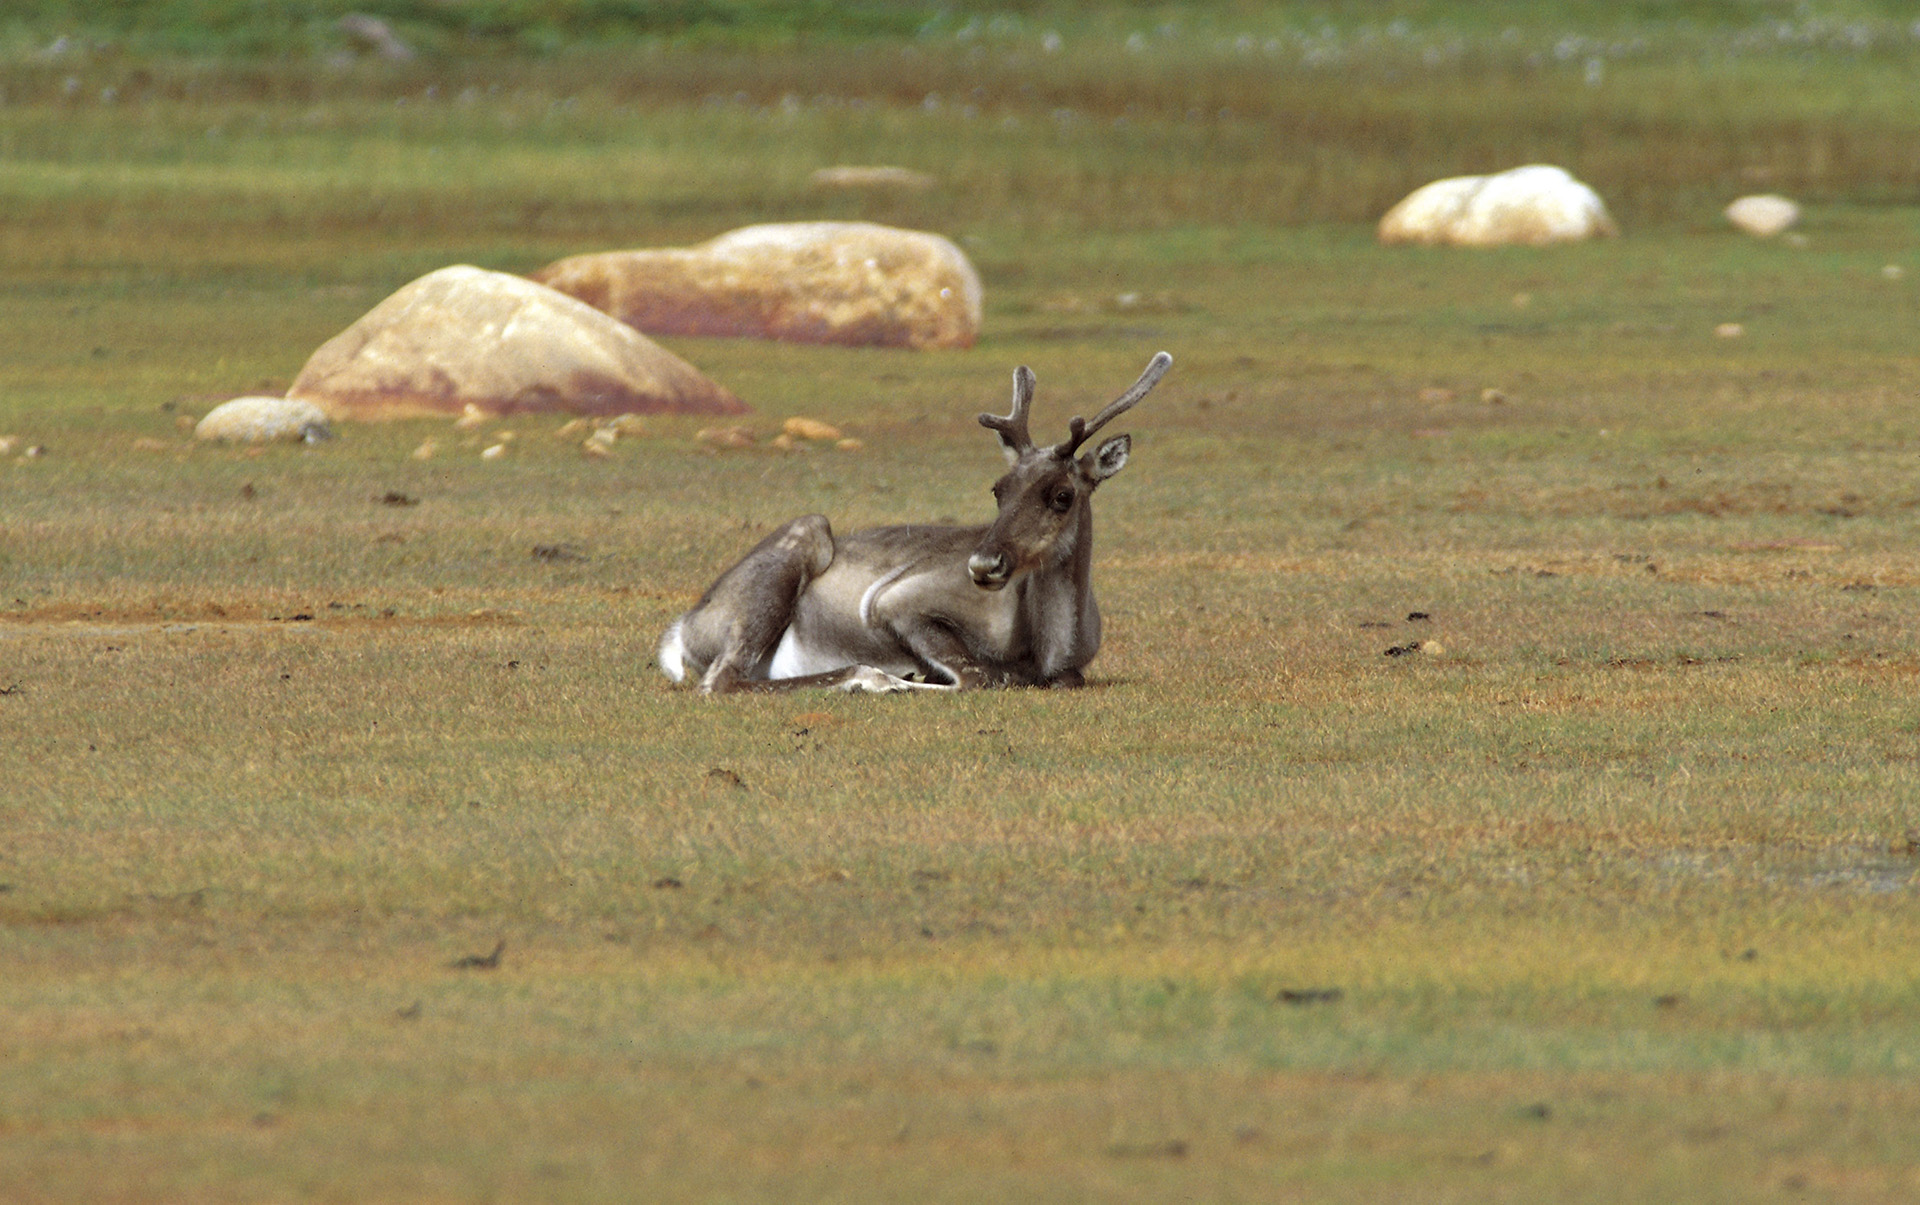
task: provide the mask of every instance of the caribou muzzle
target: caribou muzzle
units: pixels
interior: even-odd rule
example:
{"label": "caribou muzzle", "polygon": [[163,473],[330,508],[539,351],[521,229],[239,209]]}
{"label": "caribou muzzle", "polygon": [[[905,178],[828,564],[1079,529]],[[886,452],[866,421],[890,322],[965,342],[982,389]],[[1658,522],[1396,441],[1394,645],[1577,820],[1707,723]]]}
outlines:
{"label": "caribou muzzle", "polygon": [[1012,576],[1013,565],[1010,557],[1005,552],[998,552],[991,555],[981,552],[975,552],[969,557],[968,570],[975,585],[988,591],[998,591],[1006,585]]}

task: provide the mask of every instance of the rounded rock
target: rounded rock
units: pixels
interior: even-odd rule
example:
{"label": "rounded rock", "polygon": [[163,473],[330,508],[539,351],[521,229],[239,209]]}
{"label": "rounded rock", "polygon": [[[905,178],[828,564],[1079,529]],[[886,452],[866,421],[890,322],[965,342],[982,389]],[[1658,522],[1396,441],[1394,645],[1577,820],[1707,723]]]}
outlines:
{"label": "rounded rock", "polygon": [[257,443],[302,441],[311,443],[331,437],[332,433],[326,412],[312,403],[283,397],[249,396],[234,399],[216,407],[201,419],[194,429],[196,439],[240,443]]}
{"label": "rounded rock", "polygon": [[1728,205],[1723,212],[1727,220],[1740,231],[1758,238],[1778,236],[1799,222],[1801,215],[1800,207],[1788,198],[1772,194],[1761,194],[1741,197]]}

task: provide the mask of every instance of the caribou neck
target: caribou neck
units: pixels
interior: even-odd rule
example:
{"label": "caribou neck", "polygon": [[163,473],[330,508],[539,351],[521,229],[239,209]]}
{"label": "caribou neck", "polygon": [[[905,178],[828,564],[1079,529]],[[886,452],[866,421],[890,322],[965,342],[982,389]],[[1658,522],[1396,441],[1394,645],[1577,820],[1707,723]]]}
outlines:
{"label": "caribou neck", "polygon": [[1031,655],[1041,682],[1090,661],[1100,642],[1100,618],[1091,583],[1093,528],[1091,508],[1083,501],[1073,529],[1071,546],[1063,558],[1032,573],[1025,585],[1023,599],[1029,626]]}

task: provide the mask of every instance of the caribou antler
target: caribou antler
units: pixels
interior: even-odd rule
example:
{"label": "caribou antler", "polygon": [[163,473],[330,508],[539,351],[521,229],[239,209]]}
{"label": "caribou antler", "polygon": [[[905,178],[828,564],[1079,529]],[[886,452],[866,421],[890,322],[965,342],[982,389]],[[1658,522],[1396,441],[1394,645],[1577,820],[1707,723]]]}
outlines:
{"label": "caribou antler", "polygon": [[1028,415],[1035,391],[1035,375],[1029,367],[1021,365],[1013,373],[1013,389],[1012,408],[1010,414],[1004,417],[982,412],[978,417],[980,424],[996,432],[1009,455],[1015,457],[1032,450],[1034,446],[1029,432]]}
{"label": "caribou antler", "polygon": [[1172,357],[1162,350],[1154,356],[1140,377],[1127,392],[1101,410],[1090,424],[1077,415],[1069,422],[1069,438],[1053,448],[1053,455],[1062,460],[1070,458],[1082,444],[1113,419],[1136,405],[1155,387],[1171,365]]}

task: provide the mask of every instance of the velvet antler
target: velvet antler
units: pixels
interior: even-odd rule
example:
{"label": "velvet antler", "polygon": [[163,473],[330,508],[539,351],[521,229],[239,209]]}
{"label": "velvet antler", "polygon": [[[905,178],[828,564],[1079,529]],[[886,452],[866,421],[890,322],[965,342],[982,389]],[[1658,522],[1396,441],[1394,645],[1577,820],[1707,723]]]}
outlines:
{"label": "velvet antler", "polygon": [[996,432],[1010,457],[1017,457],[1032,450],[1034,446],[1029,432],[1028,415],[1035,391],[1035,375],[1029,367],[1022,365],[1013,373],[1013,395],[1011,412],[1006,417],[983,413],[977,417],[980,424]]}
{"label": "velvet antler", "polygon": [[1063,460],[1071,457],[1081,445],[1109,422],[1141,401],[1157,384],[1171,366],[1172,357],[1164,351],[1155,354],[1140,377],[1127,392],[1101,410],[1090,423],[1077,415],[1069,422],[1069,438],[1054,447],[1053,454]]}

